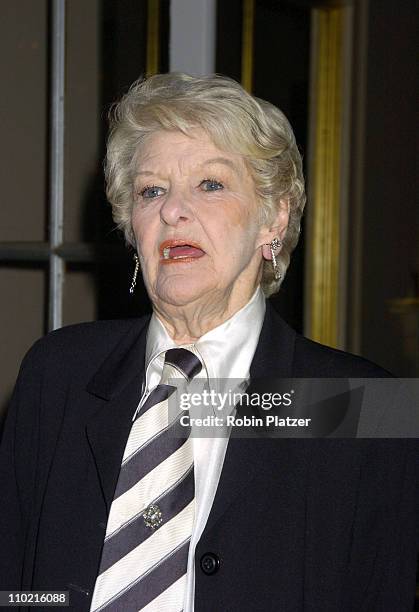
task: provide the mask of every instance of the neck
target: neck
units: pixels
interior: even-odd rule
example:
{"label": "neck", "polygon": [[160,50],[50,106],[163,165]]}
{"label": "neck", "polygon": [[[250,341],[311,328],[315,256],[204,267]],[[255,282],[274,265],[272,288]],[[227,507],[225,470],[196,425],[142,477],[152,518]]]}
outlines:
{"label": "neck", "polygon": [[207,332],[217,327],[230,318],[249,302],[255,291],[257,283],[246,291],[241,292],[239,298],[235,292],[221,298],[221,296],[208,295],[192,303],[175,307],[163,304],[153,304],[154,312],[165,328],[169,335],[176,344],[193,344]]}

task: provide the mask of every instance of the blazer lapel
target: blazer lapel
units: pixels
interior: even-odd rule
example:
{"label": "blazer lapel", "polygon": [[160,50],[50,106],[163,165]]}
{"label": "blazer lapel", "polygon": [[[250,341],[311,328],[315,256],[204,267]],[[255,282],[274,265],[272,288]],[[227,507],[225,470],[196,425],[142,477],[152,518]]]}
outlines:
{"label": "blazer lapel", "polygon": [[89,383],[86,390],[100,400],[100,407],[89,420],[86,427],[87,438],[93,455],[104,497],[108,510],[112,502],[125,446],[132,424],[132,418],[140,400],[145,367],[146,334],[149,320],[141,320],[140,326],[137,321],[104,362]]}
{"label": "blazer lapel", "polygon": [[[270,469],[272,453],[276,453],[276,464],[278,460],[278,453],[285,453],[284,460],[286,465],[289,450],[296,448],[293,444],[288,448],[288,441],[248,438],[237,438],[231,437],[229,441],[219,484],[212,508],[205,529],[210,529],[218,519],[227,509],[232,500],[245,488],[251,486],[252,479],[256,477],[263,477],[264,472]],[[268,301],[267,309],[258,344],[250,369],[250,382],[246,393],[251,394],[257,379],[264,378],[290,378],[292,374],[295,338],[296,334],[281,318],[274,310]]]}

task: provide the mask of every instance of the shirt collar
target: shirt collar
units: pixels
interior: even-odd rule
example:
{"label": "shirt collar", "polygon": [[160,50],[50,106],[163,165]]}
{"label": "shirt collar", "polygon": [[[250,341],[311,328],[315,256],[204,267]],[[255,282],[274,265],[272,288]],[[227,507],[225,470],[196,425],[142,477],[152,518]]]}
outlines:
{"label": "shirt collar", "polygon": [[[203,335],[194,345],[203,359],[209,378],[244,378],[248,376],[250,366],[258,341],[266,309],[266,302],[260,286],[258,286],[249,302],[231,317],[220,325]],[[155,365],[163,367],[164,351],[178,346],[170,337],[160,320],[153,313],[149,326],[147,335],[146,356],[147,368],[155,360]]]}

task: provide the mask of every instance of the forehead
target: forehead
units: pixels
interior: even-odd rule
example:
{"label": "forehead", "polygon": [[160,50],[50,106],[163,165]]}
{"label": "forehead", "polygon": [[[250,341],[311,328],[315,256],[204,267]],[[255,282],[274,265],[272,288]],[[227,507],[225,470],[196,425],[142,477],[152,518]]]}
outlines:
{"label": "forehead", "polygon": [[240,174],[247,169],[243,158],[240,154],[236,154],[220,149],[202,128],[193,128],[188,135],[178,131],[158,131],[148,136],[137,152],[136,159],[136,166],[139,171],[148,170],[153,170],[155,165],[166,164],[177,164],[197,166],[207,163],[221,164]]}

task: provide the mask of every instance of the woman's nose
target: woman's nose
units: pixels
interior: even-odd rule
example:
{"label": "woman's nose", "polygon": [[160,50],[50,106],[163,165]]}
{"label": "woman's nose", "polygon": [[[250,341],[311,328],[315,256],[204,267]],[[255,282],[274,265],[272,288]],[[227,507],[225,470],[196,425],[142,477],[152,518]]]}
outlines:
{"label": "woman's nose", "polygon": [[174,193],[169,193],[161,207],[160,211],[160,215],[162,222],[168,225],[176,225],[180,222],[186,222],[192,219],[193,215],[188,197],[184,194],[180,192],[172,192]]}

